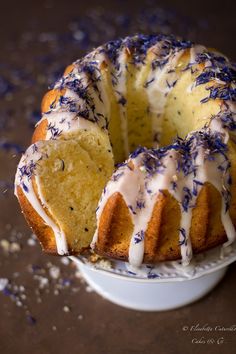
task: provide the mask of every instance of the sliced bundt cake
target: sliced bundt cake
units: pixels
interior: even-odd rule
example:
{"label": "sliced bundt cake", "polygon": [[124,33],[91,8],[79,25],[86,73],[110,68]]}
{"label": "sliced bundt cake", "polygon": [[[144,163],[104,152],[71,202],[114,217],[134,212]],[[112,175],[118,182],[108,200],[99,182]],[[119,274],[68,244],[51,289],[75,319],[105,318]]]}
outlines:
{"label": "sliced bundt cake", "polygon": [[[200,252],[226,242],[234,242],[236,217],[235,197],[235,86],[236,74],[234,65],[224,56],[216,51],[171,36],[157,35],[137,35],[107,43],[68,67],[63,76],[45,96],[42,102],[43,115],[33,135],[33,143],[23,156],[17,170],[15,191],[27,220],[40,240],[45,251],[62,254],[77,254],[89,247],[93,236],[92,246],[99,254],[129,261],[136,266],[143,262],[155,262],[182,258],[185,265],[189,262],[193,253]],[[114,167],[117,163],[121,164],[113,174]],[[95,211],[97,207],[97,231]]]}

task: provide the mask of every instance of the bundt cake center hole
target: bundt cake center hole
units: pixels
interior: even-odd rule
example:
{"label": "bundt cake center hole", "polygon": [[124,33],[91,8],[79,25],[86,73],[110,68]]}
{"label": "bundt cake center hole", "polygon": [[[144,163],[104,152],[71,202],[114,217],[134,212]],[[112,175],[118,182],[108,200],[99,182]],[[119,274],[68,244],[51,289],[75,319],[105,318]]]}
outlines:
{"label": "bundt cake center hole", "polygon": [[[157,77],[163,73],[159,73],[156,77],[151,68],[152,61],[148,56],[144,64],[140,66],[136,66],[127,60],[126,83],[126,93],[124,98],[121,102],[115,95],[112,85],[109,89],[110,105],[109,129],[115,162],[118,163],[127,159],[130,153],[134,152],[136,148],[140,146],[148,148],[168,146],[178,137],[185,138],[190,132],[201,129],[208,123],[211,116],[218,113],[219,109],[218,101],[214,100],[202,103],[206,96],[206,84],[195,86],[194,82],[202,69],[196,65],[192,70],[186,70],[190,60],[190,52],[186,51],[179,58],[172,70],[173,74],[171,78],[166,74],[162,77]],[[169,90],[165,91],[165,86],[172,86]]]}

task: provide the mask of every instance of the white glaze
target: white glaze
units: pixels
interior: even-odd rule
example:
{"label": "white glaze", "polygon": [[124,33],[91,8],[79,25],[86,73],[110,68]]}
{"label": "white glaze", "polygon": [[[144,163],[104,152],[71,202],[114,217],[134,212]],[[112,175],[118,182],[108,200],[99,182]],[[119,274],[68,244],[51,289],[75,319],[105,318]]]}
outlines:
{"label": "white glaze", "polygon": [[[32,163],[36,164],[43,156],[41,149],[46,144],[43,142],[39,142],[32,145],[28,148],[26,152],[22,157],[18,166],[16,175],[15,180],[15,194],[18,199],[17,188],[20,187],[25,196],[34,209],[43,220],[45,224],[49,226],[53,230],[55,237],[57,251],[59,255],[64,255],[68,254],[68,249],[67,245],[66,236],[62,229],[61,230],[49,215],[48,215],[46,211],[48,207],[46,202],[42,195],[38,178],[35,178],[35,182],[37,187],[38,198],[33,186],[33,182],[32,177],[28,178],[27,175],[21,173],[19,170],[25,166],[28,166]],[[27,189],[27,192],[23,187],[23,183]]]}
{"label": "white glaze", "polygon": [[168,95],[173,88],[176,81],[180,75],[174,70],[180,58],[185,51],[181,50],[170,54],[168,62],[162,68],[158,67],[154,70],[151,70],[146,81],[151,83],[147,87],[147,94],[150,107],[150,111],[152,119],[152,132],[153,138],[160,135],[162,131],[162,119],[166,102]]}
{"label": "white glaze", "polygon": [[[92,77],[96,80],[97,91],[91,81],[88,74],[81,69],[81,62],[80,60],[73,63],[73,68],[71,72],[65,76],[64,76],[55,84],[54,89],[61,90],[65,90],[62,96],[65,98],[69,98],[74,103],[76,108],[76,112],[82,111],[86,109],[88,113],[88,119],[91,121],[95,121],[100,127],[104,127],[106,124],[106,120],[110,113],[109,109],[108,98],[107,94],[104,89],[104,86],[100,80],[101,76],[101,65],[105,58],[103,54],[95,51],[85,57],[83,63],[91,61],[95,69]],[[82,98],[73,90],[68,88],[67,85],[75,80],[80,81],[80,87],[86,91],[86,95],[91,103],[95,107],[95,111],[92,110],[89,104],[86,100]],[[47,113],[56,112],[64,112],[71,113],[66,105],[61,105],[60,102],[55,102],[53,108]]]}
{"label": "white glaze", "polygon": [[[88,63],[90,60],[95,68],[93,77],[97,80],[96,85],[98,90],[96,90],[86,73],[80,71],[80,64],[75,64],[74,77],[72,78],[82,80],[84,88],[86,86],[86,91],[93,103],[96,108],[96,114],[99,118],[98,124],[101,126],[105,126],[106,118],[108,119],[110,113],[110,109],[109,99],[105,90],[104,85],[101,79],[102,76],[101,71],[101,64],[105,61],[105,57],[103,53],[99,53],[98,51],[94,51],[88,58]],[[70,76],[68,80],[71,80]],[[80,97],[79,100],[80,102]]]}
{"label": "white glaze", "polygon": [[[123,96],[125,99],[127,90],[126,87],[126,78],[127,72],[126,67],[127,57],[127,53],[125,49],[123,49],[120,54],[118,60],[119,71],[117,72],[115,68],[113,66],[112,70],[114,70],[114,74],[116,78],[115,86],[114,87],[114,92],[118,103]],[[127,116],[126,109],[125,105],[119,104],[120,113],[121,125],[121,134],[123,138],[124,150],[126,156],[128,156],[130,152],[129,150],[128,133],[128,129]]]}
{"label": "white glaze", "polygon": [[[206,51],[206,47],[205,47],[201,45],[196,45],[190,48],[190,56],[189,65],[193,67],[197,64],[196,59],[197,55]],[[195,86],[195,81],[191,84],[190,84],[186,91],[188,92],[186,93],[191,93]],[[206,67],[206,62],[205,65]]]}
{"label": "white glaze", "polygon": [[206,47],[201,45],[195,45],[190,48],[190,57],[189,64],[192,65],[196,64],[196,59],[197,55],[204,52],[205,50],[206,52]]}
{"label": "white glaze", "polygon": [[[42,121],[47,120],[48,124],[48,126],[53,126],[53,131],[47,128],[45,140],[57,139],[67,133],[73,133],[79,130],[96,130],[97,126],[92,122],[86,119],[79,117],[76,113],[68,112],[59,111],[55,112],[51,112],[50,114],[44,114],[42,118],[38,123],[39,125]],[[56,129],[57,130],[62,133],[60,134],[55,137],[53,133]]]}

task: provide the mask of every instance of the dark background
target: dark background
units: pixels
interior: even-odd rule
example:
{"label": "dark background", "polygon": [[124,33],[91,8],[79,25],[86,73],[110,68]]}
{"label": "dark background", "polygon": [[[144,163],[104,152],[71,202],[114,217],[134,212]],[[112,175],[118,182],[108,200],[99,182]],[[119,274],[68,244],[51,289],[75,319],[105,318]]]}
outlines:
{"label": "dark background", "polygon": [[[138,32],[157,32],[174,33],[218,49],[236,61],[235,39],[236,35],[235,16],[235,6],[233,1],[139,1],[112,0],[108,1],[13,1],[2,1],[0,7],[0,39],[1,43],[0,60],[0,258],[0,277],[8,281],[7,287],[0,290],[1,315],[0,320],[0,353],[12,354],[77,353],[85,354],[154,353],[235,353],[236,332],[195,332],[183,331],[183,326],[204,325],[229,327],[236,322],[235,309],[236,290],[235,279],[235,264],[231,266],[224,280],[208,295],[196,303],[174,311],[155,313],[147,313],[127,310],[114,305],[99,297],[86,286],[72,264],[66,265],[59,258],[43,255],[25,223],[13,194],[13,184],[15,169],[21,153],[29,143],[34,125],[40,117],[39,109],[42,96],[47,89],[62,73],[65,66],[85,53],[106,40]],[[224,344],[192,344],[192,338],[207,339],[224,337]],[[56,273],[51,273],[52,266]]]}
{"label": "dark background", "polygon": [[234,41],[236,33],[235,22],[235,10],[236,8],[235,1],[229,0],[220,1],[204,0],[191,0],[187,1],[183,0],[168,0],[148,1],[126,0],[116,0],[104,1],[88,0],[80,1],[70,0],[66,1],[56,0],[32,1],[28,0],[24,0],[18,3],[15,1],[6,1],[2,2],[0,15],[1,21],[1,37],[4,41],[17,35],[24,30],[32,28],[47,31],[64,30],[67,25],[69,20],[78,16],[83,16],[84,13],[94,8],[102,8],[112,12],[113,14],[118,13],[125,14],[131,16],[136,13],[144,11],[149,4],[169,10],[174,11],[180,15],[200,21],[208,20],[209,28],[203,33],[199,33],[197,39],[204,42],[204,44],[217,47],[227,54],[232,56],[235,54],[234,49]]}

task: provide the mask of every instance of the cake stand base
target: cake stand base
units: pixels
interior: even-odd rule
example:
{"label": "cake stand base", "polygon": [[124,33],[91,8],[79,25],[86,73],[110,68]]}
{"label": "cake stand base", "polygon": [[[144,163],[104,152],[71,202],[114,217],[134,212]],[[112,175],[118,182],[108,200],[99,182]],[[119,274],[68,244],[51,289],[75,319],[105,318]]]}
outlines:
{"label": "cake stand base", "polygon": [[112,302],[123,307],[136,310],[147,311],[159,311],[175,309],[191,303],[201,298],[213,289],[220,281],[226,273],[227,267],[224,267],[215,271],[195,279],[189,280],[163,282],[153,281],[145,281],[142,279],[130,280],[126,277],[116,276],[108,272],[101,272],[92,268],[78,261],[76,263],[82,275],[89,285],[100,295]]}

